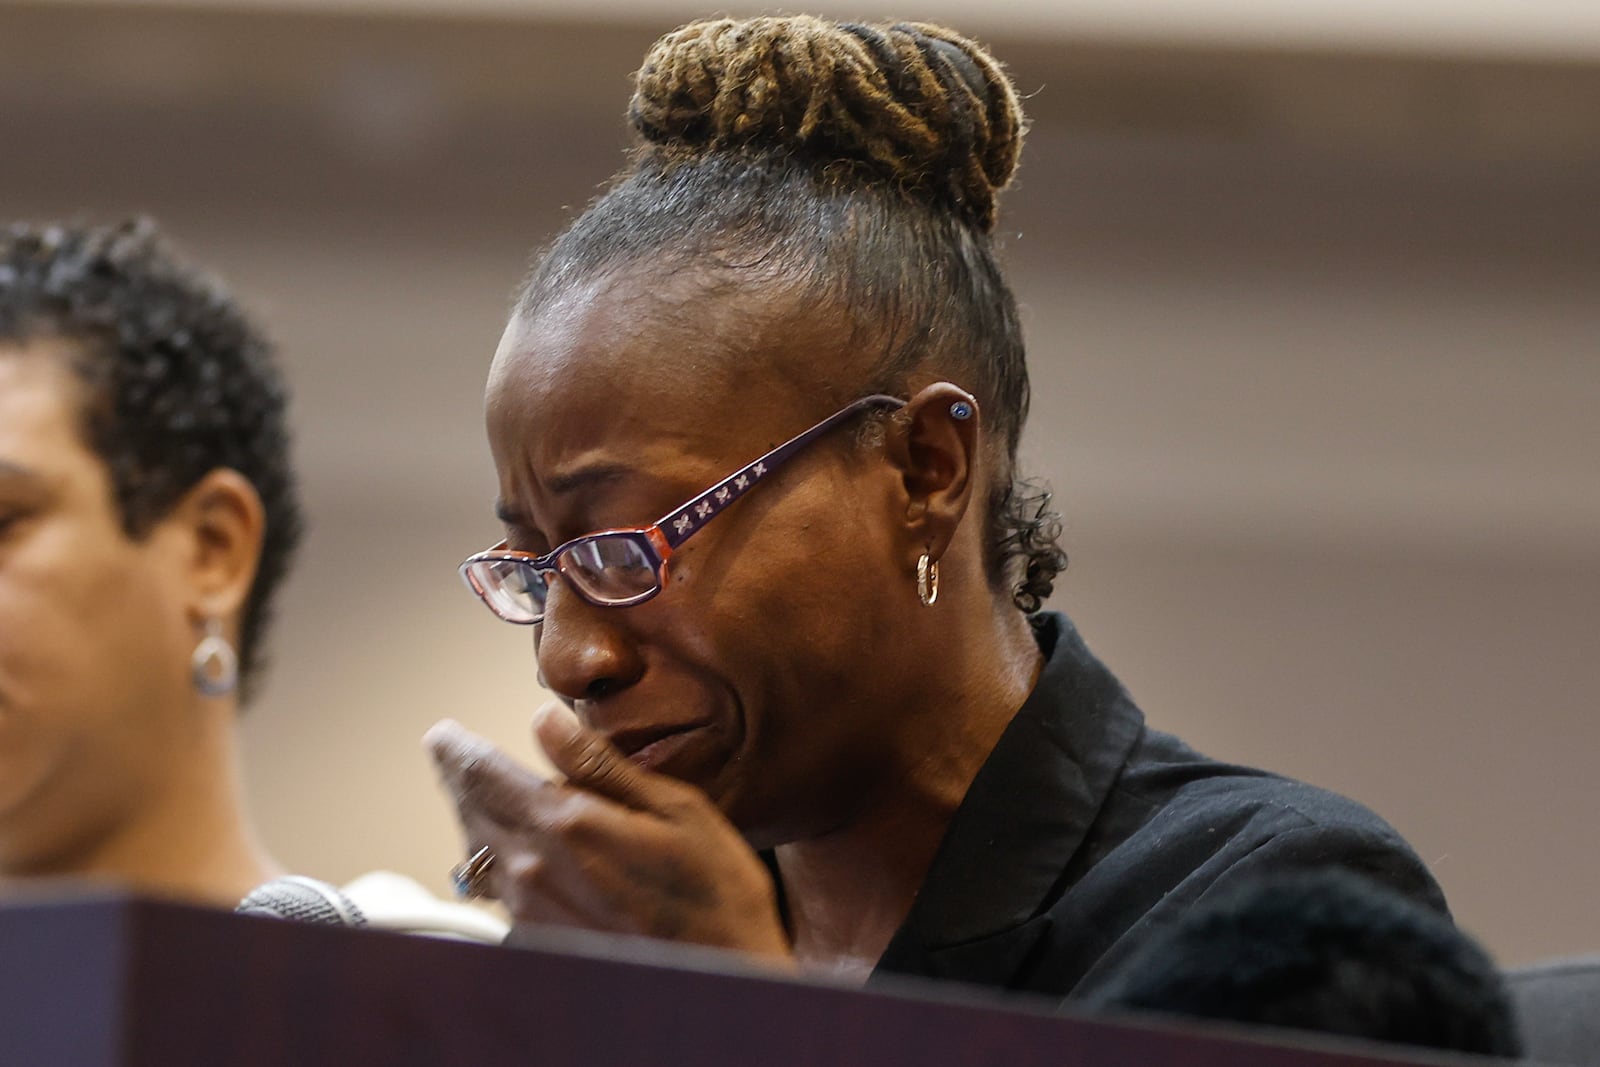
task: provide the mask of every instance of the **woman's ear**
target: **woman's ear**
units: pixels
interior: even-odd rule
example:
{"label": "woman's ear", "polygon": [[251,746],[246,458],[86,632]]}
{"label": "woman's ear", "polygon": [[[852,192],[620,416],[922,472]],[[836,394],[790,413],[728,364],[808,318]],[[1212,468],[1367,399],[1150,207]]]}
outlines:
{"label": "woman's ear", "polygon": [[233,620],[243,608],[255,578],[265,530],[265,512],[258,493],[248,479],[234,470],[220,467],[206,475],[189,490],[164,523],[177,526],[183,538],[186,554],[182,564],[188,580],[191,608],[197,623],[212,619]]}
{"label": "woman's ear", "polygon": [[944,555],[971,500],[979,451],[979,410],[974,396],[948,382],[939,382],[922,389],[893,417],[898,431],[889,435],[888,454],[901,471],[907,500],[906,519],[918,552],[925,551],[936,561]]}

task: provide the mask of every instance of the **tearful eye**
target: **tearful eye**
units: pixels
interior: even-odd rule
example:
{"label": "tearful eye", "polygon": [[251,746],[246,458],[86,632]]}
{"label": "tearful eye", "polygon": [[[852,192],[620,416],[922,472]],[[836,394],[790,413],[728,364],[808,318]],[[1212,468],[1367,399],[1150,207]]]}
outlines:
{"label": "tearful eye", "polygon": [[562,571],[578,584],[585,593],[604,602],[626,602],[650,593],[656,586],[654,559],[641,542],[632,536],[599,536],[576,545],[564,555],[561,564]]}

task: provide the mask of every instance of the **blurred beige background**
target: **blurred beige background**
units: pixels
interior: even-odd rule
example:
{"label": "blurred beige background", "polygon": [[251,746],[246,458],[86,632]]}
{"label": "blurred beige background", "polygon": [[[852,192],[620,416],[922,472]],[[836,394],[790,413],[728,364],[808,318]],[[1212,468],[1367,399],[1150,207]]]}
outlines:
{"label": "blurred beige background", "polygon": [[[1292,5],[1194,0],[970,5],[928,0],[903,12],[945,18],[989,40],[1028,94],[1035,127],[1002,223],[1027,319],[1037,395],[1027,463],[1058,487],[1074,562],[1056,597],[1139,698],[1151,720],[1215,754],[1288,772],[1364,799],[1409,835],[1445,885],[1461,920],[1507,963],[1600,947],[1596,848],[1600,595],[1600,6],[1585,3]],[[454,563],[497,538],[478,409],[482,378],[526,254],[583,204],[619,161],[629,74],[653,37],[700,10],[667,2],[567,4],[401,1],[194,3],[0,3],[0,217],[155,215],[271,323],[298,393],[299,455],[314,529],[282,607],[269,688],[246,724],[254,805],[275,850],[296,869],[335,880],[385,865],[443,887],[458,841],[416,739],[433,719],[449,714],[524,752],[527,717],[539,701],[527,631],[499,625],[458,586]],[[829,10],[879,13],[871,1]]]}

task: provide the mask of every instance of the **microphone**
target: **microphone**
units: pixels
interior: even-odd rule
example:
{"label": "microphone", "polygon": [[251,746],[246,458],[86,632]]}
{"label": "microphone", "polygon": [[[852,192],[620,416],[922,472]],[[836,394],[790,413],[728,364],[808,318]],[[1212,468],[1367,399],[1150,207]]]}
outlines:
{"label": "microphone", "polygon": [[292,875],[274,879],[255,888],[235,908],[235,913],[317,924],[359,927],[367,925],[367,918],[353,900],[334,886],[305,876]]}

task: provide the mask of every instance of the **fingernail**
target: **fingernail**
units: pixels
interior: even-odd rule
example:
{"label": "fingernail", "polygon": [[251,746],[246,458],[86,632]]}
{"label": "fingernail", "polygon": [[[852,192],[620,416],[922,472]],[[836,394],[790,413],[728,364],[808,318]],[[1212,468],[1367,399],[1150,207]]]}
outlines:
{"label": "fingernail", "polygon": [[547,737],[554,743],[565,743],[575,737],[582,727],[575,713],[562,702],[550,702],[539,708],[535,713],[533,726],[535,734],[542,740]]}
{"label": "fingernail", "polygon": [[427,729],[421,739],[423,746],[430,751],[435,751],[442,745],[447,743],[463,729],[460,723],[449,718],[440,720]]}

